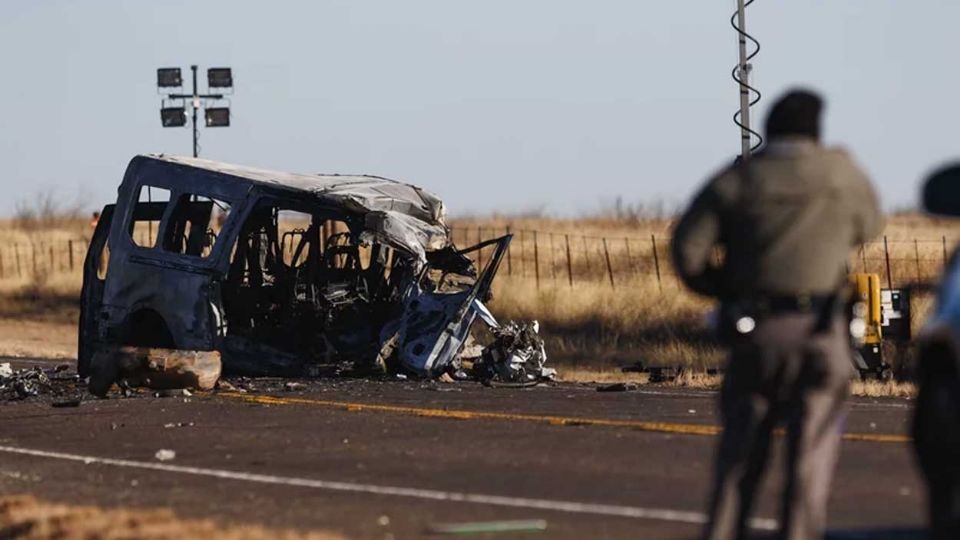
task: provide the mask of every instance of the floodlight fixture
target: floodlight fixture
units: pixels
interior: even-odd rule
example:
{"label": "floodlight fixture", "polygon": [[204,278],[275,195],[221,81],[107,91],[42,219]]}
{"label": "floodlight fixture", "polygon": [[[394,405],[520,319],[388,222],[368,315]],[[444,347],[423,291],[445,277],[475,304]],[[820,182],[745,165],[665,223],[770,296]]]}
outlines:
{"label": "floodlight fixture", "polygon": [[227,107],[207,107],[205,110],[206,127],[228,127],[230,124],[230,109]]}
{"label": "floodlight fixture", "polygon": [[186,113],[182,107],[163,107],[161,110],[161,119],[163,127],[183,127],[186,123]]}
{"label": "floodlight fixture", "polygon": [[[189,93],[178,90],[160,91],[163,96],[161,107],[161,119],[163,127],[184,127],[189,121],[192,127],[193,149],[193,157],[199,157],[199,121],[198,117],[202,108],[206,127],[230,127],[230,108],[223,106],[212,106],[225,99],[225,94],[232,94],[233,81],[231,67],[216,67],[208,69],[208,87],[212,90],[202,94],[198,89],[198,65],[190,65],[192,88]],[[157,68],[157,83],[159,87],[182,87],[183,83],[180,68]],[[180,105],[176,107],[170,105],[175,103]],[[228,91],[220,90],[224,88]]]}
{"label": "floodlight fixture", "polygon": [[182,87],[182,82],[181,72],[180,68],[159,68],[157,71],[157,87]]}
{"label": "floodlight fixture", "polygon": [[231,68],[225,67],[218,67],[216,68],[208,68],[207,72],[208,78],[208,87],[213,88],[228,88],[233,86],[232,73]]}

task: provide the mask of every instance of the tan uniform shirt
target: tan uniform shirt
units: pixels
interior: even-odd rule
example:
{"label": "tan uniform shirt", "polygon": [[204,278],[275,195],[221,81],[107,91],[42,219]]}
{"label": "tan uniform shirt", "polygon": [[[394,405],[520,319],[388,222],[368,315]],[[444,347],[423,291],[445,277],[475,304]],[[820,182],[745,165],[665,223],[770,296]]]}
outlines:
{"label": "tan uniform shirt", "polygon": [[[763,295],[829,294],[843,284],[850,249],[881,233],[882,219],[876,196],[867,177],[844,150],[824,148],[809,138],[785,138],[775,140],[745,163],[733,165],[711,179],[696,197],[675,227],[672,245],[672,255],[678,273],[688,286],[699,293],[720,298],[740,298]],[[724,254],[717,256],[718,246]]]}

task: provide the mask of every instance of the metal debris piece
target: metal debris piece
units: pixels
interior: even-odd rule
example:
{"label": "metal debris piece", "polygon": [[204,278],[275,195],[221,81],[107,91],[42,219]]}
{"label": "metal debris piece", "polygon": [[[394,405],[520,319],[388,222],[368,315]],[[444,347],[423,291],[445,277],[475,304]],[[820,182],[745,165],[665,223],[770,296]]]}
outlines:
{"label": "metal debris piece", "polygon": [[52,408],[70,408],[79,407],[82,403],[80,399],[74,399],[70,400],[59,401],[51,403]]}
{"label": "metal debris piece", "polygon": [[622,392],[636,390],[638,387],[638,385],[634,383],[612,383],[614,384],[601,385],[596,388],[597,392]]}
{"label": "metal debris piece", "polygon": [[537,532],[547,530],[547,520],[537,519],[534,520],[513,520],[459,523],[433,525],[429,528],[429,532],[435,534],[459,535],[482,534],[516,532]]}
{"label": "metal debris piece", "polygon": [[473,365],[474,375],[480,380],[486,382],[533,384],[546,380],[555,380],[556,370],[544,366],[547,359],[544,342],[539,333],[539,324],[536,320],[527,322],[510,321],[503,325],[491,327],[491,332],[494,336],[494,341],[484,349],[481,358]]}
{"label": "metal debris piece", "polygon": [[3,371],[5,375],[0,375],[0,399],[10,400],[15,399],[24,399],[46,393],[54,393],[53,385],[47,373],[40,366],[27,369]]}
{"label": "metal debris piece", "polygon": [[176,452],[172,450],[168,449],[159,449],[155,454],[155,458],[159,461],[163,462],[173,460],[176,456]]}

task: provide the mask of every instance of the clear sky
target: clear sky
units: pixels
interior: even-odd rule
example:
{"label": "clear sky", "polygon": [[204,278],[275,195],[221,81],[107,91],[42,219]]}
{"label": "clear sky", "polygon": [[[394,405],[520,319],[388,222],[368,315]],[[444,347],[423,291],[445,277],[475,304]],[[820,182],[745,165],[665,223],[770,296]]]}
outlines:
{"label": "clear sky", "polygon": [[[201,157],[299,172],[372,173],[410,181],[439,193],[453,213],[546,209],[559,215],[591,211],[621,195],[626,202],[681,202],[713,170],[738,152],[738,132],[729,118],[738,105],[737,88],[728,75],[736,60],[736,37],[728,22],[734,0],[497,0],[190,1],[6,0],[0,3],[0,187],[0,215],[11,213],[16,203],[42,191],[55,191],[64,202],[83,197],[91,208],[112,200],[128,159],[139,152],[191,153],[190,130],[161,128],[154,69],[161,66],[226,65],[234,68],[233,126],[201,131]],[[960,73],[953,54],[960,49],[960,2],[953,0],[759,0],[748,11],[748,26],[764,47],[754,62],[755,81],[766,95],[757,112],[761,120],[771,97],[798,83],[822,90],[828,99],[826,138],[850,147],[875,179],[886,208],[914,205],[920,177],[935,164],[960,156]]]}

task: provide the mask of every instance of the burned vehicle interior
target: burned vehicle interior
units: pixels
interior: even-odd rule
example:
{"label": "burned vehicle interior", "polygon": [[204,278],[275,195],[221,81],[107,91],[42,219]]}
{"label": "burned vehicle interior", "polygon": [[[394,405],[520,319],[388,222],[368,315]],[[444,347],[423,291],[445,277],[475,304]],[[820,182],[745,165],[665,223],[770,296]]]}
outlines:
{"label": "burned vehicle interior", "polygon": [[[274,200],[259,201],[242,225],[222,286],[224,323],[223,333],[227,336],[239,336],[288,352],[331,363],[340,359],[375,358],[378,351],[379,331],[389,319],[396,316],[403,284],[409,282],[415,269],[407,257],[396,256],[392,249],[376,241],[363,245],[358,242],[359,234],[350,230],[346,216],[320,212],[306,213],[302,205],[295,210],[307,221],[285,223],[281,216],[290,214],[294,205]],[[284,224],[293,227],[284,231]]]}
{"label": "burned vehicle interior", "polygon": [[[483,304],[490,299],[493,279],[511,239],[509,235],[460,250],[452,244],[440,200],[419,188],[376,176],[294,175],[175,156],[136,156],[128,168],[116,204],[104,209],[88,253],[82,294],[79,369],[87,372],[94,352],[109,345],[219,351],[225,373],[257,375],[306,376],[331,372],[376,370],[427,378],[452,373],[464,378],[461,354],[478,317],[491,329],[502,328]],[[513,363],[515,370],[485,366],[485,375],[541,379],[546,355],[534,327],[510,324],[516,334],[525,331],[531,339],[497,339],[499,351],[483,351],[488,362]],[[493,253],[478,270],[469,256],[483,248]]]}

